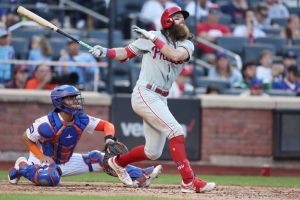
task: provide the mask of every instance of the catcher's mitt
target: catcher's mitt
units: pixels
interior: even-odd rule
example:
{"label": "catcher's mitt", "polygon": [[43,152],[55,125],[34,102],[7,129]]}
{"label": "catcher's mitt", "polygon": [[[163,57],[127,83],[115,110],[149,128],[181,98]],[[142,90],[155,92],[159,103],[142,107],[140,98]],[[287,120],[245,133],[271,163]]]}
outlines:
{"label": "catcher's mitt", "polygon": [[128,152],[128,148],[121,142],[120,141],[116,141],[116,142],[107,143],[104,150],[105,152],[103,163],[103,171],[108,174],[112,176],[117,176],[113,169],[108,165],[108,159],[112,157],[124,154],[127,152]]}

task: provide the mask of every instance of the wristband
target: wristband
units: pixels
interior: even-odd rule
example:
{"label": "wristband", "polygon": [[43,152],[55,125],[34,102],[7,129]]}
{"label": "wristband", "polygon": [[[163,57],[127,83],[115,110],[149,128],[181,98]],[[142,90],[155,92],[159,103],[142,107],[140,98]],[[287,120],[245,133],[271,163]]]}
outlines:
{"label": "wristband", "polygon": [[165,42],[164,42],[158,38],[154,41],[154,43],[157,48],[161,50],[165,44]]}
{"label": "wristband", "polygon": [[107,49],[106,57],[113,59],[116,57],[116,50],[114,49]]}
{"label": "wristband", "polygon": [[116,141],[117,139],[117,138],[111,135],[106,135],[104,138],[105,140],[110,139]]}

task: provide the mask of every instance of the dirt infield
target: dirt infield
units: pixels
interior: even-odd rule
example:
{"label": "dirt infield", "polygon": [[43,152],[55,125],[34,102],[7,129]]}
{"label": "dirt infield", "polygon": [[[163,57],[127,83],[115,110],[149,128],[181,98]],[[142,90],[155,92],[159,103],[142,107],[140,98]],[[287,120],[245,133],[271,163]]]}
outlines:
{"label": "dirt infield", "polygon": [[236,199],[243,200],[256,200],[260,199],[269,200],[285,200],[300,199],[300,188],[284,188],[262,187],[226,186],[218,186],[216,190],[208,193],[200,194],[183,194],[179,192],[179,185],[162,185],[154,184],[149,188],[132,188],[124,187],[120,184],[112,183],[88,183],[66,182],[62,183],[57,187],[42,187],[34,186],[28,182],[21,182],[17,185],[11,185],[6,181],[0,181],[0,193],[8,193],[14,194],[18,193],[35,194],[57,194],[80,195],[110,196],[125,196],[129,195],[153,197],[164,197],[172,199],[182,199],[221,200],[232,200]]}

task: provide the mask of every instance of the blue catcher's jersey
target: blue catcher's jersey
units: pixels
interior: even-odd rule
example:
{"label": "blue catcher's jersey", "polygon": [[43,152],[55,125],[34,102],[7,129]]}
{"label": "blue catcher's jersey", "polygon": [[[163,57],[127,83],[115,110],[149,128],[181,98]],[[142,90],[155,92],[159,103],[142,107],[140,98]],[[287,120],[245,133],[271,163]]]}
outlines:
{"label": "blue catcher's jersey", "polygon": [[50,112],[48,115],[38,119],[35,122],[27,131],[27,135],[30,140],[39,144],[43,152],[46,156],[52,157],[56,164],[62,164],[68,162],[73,153],[78,141],[84,132],[92,133],[100,120],[96,118],[81,113],[75,114],[72,122],[66,122],[62,120],[58,113],[54,112]]}

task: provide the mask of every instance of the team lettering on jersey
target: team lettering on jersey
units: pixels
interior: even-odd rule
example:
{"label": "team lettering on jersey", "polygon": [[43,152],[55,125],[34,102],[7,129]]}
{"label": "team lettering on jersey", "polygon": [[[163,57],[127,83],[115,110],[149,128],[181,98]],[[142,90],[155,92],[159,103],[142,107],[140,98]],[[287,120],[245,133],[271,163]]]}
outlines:
{"label": "team lettering on jersey", "polygon": [[[168,58],[160,52],[160,50],[155,46],[153,46],[151,50],[153,51],[153,59],[156,59],[157,58],[161,60],[165,60],[170,62],[174,64],[181,64],[184,62],[182,61],[174,61]],[[158,56],[159,54],[159,58]]]}

